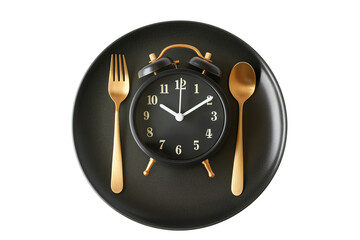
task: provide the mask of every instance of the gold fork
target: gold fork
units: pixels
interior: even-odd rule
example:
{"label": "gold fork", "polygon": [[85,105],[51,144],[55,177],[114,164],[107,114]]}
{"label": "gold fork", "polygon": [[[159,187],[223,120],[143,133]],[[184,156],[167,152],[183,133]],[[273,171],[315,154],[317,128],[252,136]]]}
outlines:
{"label": "gold fork", "polygon": [[[114,132],[113,153],[112,160],[111,183],[111,188],[114,193],[120,193],[123,189],[123,172],[122,159],[120,138],[119,115],[119,111],[120,105],[128,95],[130,86],[129,79],[128,71],[124,55],[122,55],[124,70],[124,74],[123,71],[121,58],[121,54],[112,54],[111,57],[110,69],[109,76],[108,91],[111,98],[115,104],[115,111]],[[113,65],[113,61],[115,57],[115,63]],[[115,74],[114,71],[114,65],[115,65]],[[117,63],[119,59],[119,64]],[[118,79],[120,75],[120,80]],[[118,67],[120,72],[119,74]]]}

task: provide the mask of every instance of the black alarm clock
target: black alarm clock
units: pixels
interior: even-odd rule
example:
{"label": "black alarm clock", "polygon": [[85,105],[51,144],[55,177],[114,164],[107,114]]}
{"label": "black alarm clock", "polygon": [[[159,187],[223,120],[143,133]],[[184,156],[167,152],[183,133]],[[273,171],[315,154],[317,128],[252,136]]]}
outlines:
{"label": "black alarm clock", "polygon": [[[221,76],[221,70],[210,61],[211,54],[207,52],[204,57],[197,48],[186,44],[175,44],[165,48],[156,59],[155,53],[150,54],[151,63],[139,70],[138,75],[141,80],[146,79],[136,93],[132,101],[129,114],[131,131],[135,140],[144,153],[150,157],[150,161],[143,175],[148,175],[151,168],[156,160],[165,163],[179,165],[203,162],[210,177],[214,176],[208,160],[221,146],[225,139],[229,124],[229,107],[224,94],[216,82]],[[193,49],[198,54],[188,62],[193,69],[179,67],[179,62],[163,56],[166,51],[178,47]]]}

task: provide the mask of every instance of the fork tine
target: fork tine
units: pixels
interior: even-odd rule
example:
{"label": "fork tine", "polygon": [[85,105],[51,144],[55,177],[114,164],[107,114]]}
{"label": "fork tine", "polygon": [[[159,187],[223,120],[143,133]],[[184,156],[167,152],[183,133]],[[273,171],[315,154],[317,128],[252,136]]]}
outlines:
{"label": "fork tine", "polygon": [[126,62],[125,57],[125,55],[122,55],[123,59],[124,70],[125,82],[128,82],[129,80],[129,76]]}
{"label": "fork tine", "polygon": [[110,68],[109,73],[109,83],[113,81],[113,54],[111,54]]}
{"label": "fork tine", "polygon": [[118,65],[117,54],[115,54],[115,81],[116,83],[119,79],[118,74]]}
{"label": "fork tine", "polygon": [[120,81],[123,82],[123,71],[121,58],[121,54],[119,54],[119,60],[120,74]]}

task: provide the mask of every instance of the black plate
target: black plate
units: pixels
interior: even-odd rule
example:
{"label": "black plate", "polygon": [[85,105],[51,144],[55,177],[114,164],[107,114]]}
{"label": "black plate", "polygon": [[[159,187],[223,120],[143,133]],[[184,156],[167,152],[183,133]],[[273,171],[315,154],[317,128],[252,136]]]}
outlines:
{"label": "black plate", "polygon": [[[120,213],[138,222],[155,227],[170,229],[190,229],[204,227],[224,220],[238,213],[254,201],[265,189],[273,177],[280,163],[285,146],[287,125],[285,106],[281,92],[274,76],[262,58],[247,44],[235,36],[221,29],[205,24],[193,22],[166,22],[151,25],[138,29],[118,39],[102,52],[93,63],[87,72],[79,89],[74,108],[73,125],[74,142],[79,160],[86,176],[94,188],[105,201]],[[156,163],[147,178],[142,173],[148,162],[148,158],[137,145],[131,134],[128,119],[129,106],[136,91],[143,82],[137,78],[137,71],[149,62],[148,55],[153,52],[157,54],[165,47],[177,43],[184,43],[196,46],[204,54],[207,50],[213,54],[212,59],[223,71],[223,75],[219,82],[230,104],[231,115],[230,132],[222,149],[209,160],[216,175],[213,179],[209,179],[202,164],[182,167]],[[239,61],[249,62],[255,70],[257,79],[256,93],[244,104],[244,159],[245,183],[244,192],[238,197],[233,196],[230,188],[237,127],[238,106],[228,90],[228,79],[232,66]],[[122,53],[126,55],[131,82],[129,97],[121,104],[120,115],[121,138],[124,169],[124,191],[115,195],[110,188],[114,114],[114,105],[108,95],[107,87],[110,58],[111,53]],[[187,61],[195,55],[192,51],[184,49],[174,49],[169,52],[168,57]]]}

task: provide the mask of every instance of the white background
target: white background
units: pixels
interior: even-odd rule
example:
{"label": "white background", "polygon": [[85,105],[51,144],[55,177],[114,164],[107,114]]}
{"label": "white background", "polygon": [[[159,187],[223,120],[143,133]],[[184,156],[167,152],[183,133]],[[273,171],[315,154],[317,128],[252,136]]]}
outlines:
{"label": "white background", "polygon": [[[0,138],[1,143],[0,158],[0,239],[135,239],[140,237],[148,239],[224,238],[253,239],[359,239],[360,198],[359,193],[360,172],[359,143],[359,65],[360,45],[359,28],[360,16],[357,1],[259,1],[114,1],[33,1],[1,1],[0,6],[0,107],[1,111]],[[203,229],[187,231],[173,231],[154,229],[129,220],[110,208],[94,191],[83,174],[76,156],[72,138],[72,114],[75,97],[84,73],[100,52],[115,40],[130,31],[148,24],[167,20],[193,20],[215,25],[233,33],[251,45],[266,61],[276,76],[284,95],[288,116],[288,139],[282,163],[272,182],[260,197],[241,213],[224,222]]]}

